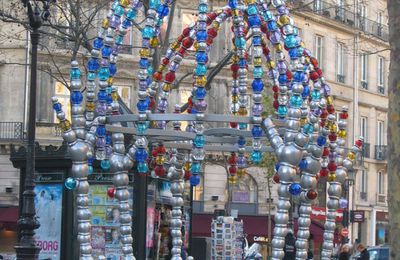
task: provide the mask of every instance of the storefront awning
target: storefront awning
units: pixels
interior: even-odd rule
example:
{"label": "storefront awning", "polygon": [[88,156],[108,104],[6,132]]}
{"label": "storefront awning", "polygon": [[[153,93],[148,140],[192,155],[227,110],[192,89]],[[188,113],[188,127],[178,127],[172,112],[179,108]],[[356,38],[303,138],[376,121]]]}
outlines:
{"label": "storefront awning", "polygon": [[19,210],[17,206],[12,206],[10,207],[0,207],[0,226],[8,230],[12,230],[16,231],[17,227],[17,223],[19,216]]}

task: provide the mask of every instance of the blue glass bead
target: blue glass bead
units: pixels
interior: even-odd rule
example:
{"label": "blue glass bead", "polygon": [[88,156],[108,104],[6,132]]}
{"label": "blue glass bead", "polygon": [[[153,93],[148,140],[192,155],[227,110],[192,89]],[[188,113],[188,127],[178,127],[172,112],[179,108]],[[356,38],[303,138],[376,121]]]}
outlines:
{"label": "blue glass bead", "polygon": [[252,131],[252,136],[256,138],[259,137],[261,137],[262,133],[262,128],[259,126],[253,126]]}
{"label": "blue glass bead", "polygon": [[88,165],[88,175],[92,174],[93,172],[93,166],[92,165]]}
{"label": "blue glass bead", "polygon": [[293,80],[296,82],[303,82],[303,81],[305,77],[303,72],[297,71],[296,71],[293,76]]}
{"label": "blue glass bead", "polygon": [[313,92],[312,90],[311,96],[313,100],[319,100],[321,97],[320,91],[318,90],[314,90]]}
{"label": "blue glass bead", "polygon": [[262,79],[254,79],[252,83],[252,88],[254,92],[262,92],[264,87],[264,83],[263,83]]}
{"label": "blue glass bead", "polygon": [[103,39],[98,37],[94,40],[93,45],[93,47],[96,49],[101,49],[103,46]]}
{"label": "blue glass bead", "polygon": [[238,64],[240,68],[245,68],[247,65],[247,60],[243,58],[240,58]]}
{"label": "blue glass bead", "polygon": [[289,55],[292,60],[295,59],[297,59],[299,55],[298,52],[297,48],[293,48],[289,50]]}
{"label": "blue glass bead", "polygon": [[310,93],[310,89],[308,85],[303,85],[303,88],[302,97],[305,98],[309,97]]}
{"label": "blue glass bead", "polygon": [[324,146],[326,143],[326,137],[320,136],[318,136],[317,140],[317,144],[320,146]]}
{"label": "blue glass bead", "polygon": [[289,188],[289,193],[295,196],[299,195],[300,194],[302,190],[301,185],[297,183],[294,183],[290,185]]}
{"label": "blue glass bead", "polygon": [[272,32],[273,31],[277,30],[277,23],[274,21],[272,20],[267,23],[267,27],[268,31]]}
{"label": "blue glass bead", "polygon": [[137,168],[138,172],[143,174],[148,172],[148,164],[145,162],[140,162],[137,164]]}
{"label": "blue glass bead", "polygon": [[200,176],[197,174],[195,174],[190,177],[190,182],[191,186],[196,186],[200,184]]}
{"label": "blue glass bead", "polygon": [[147,69],[147,71],[148,75],[152,75],[154,70],[152,66],[149,66]]}
{"label": "blue glass bead", "polygon": [[286,106],[282,105],[279,106],[277,111],[279,116],[282,117],[286,116],[287,112],[287,110]]}
{"label": "blue glass bead", "polygon": [[115,42],[117,45],[121,45],[123,42],[123,38],[124,40],[123,36],[119,35],[117,36],[116,37]]}
{"label": "blue glass bead", "polygon": [[261,37],[257,36],[254,36],[252,42],[253,40],[253,45],[258,46],[262,44],[262,40]]}
{"label": "blue glass bead", "polygon": [[271,11],[268,11],[264,12],[264,19],[267,21],[269,21],[273,19],[273,15]]}
{"label": "blue glass bead", "polygon": [[139,162],[141,162],[146,161],[147,157],[147,153],[145,149],[141,148],[140,148],[136,150],[135,155],[135,160]]}
{"label": "blue glass bead", "polygon": [[300,107],[302,104],[302,99],[301,97],[297,95],[293,95],[290,99],[290,103],[292,107]]}
{"label": "blue glass bead", "polygon": [[283,85],[287,83],[287,75],[285,74],[280,74],[278,78],[279,83]]}
{"label": "blue glass bead", "polygon": [[238,142],[239,146],[243,146],[247,143],[246,142],[245,138],[241,136],[241,138],[240,136]]}
{"label": "blue glass bead", "polygon": [[201,168],[201,164],[197,162],[193,162],[195,163],[192,163],[191,168],[191,172],[194,173],[199,173]]}
{"label": "blue glass bead", "polygon": [[191,109],[191,114],[197,114],[198,111],[194,108]]}
{"label": "blue glass bead", "polygon": [[256,66],[255,68],[254,66],[253,73],[254,78],[261,78],[263,77],[264,71],[262,67],[260,67]]}
{"label": "blue glass bead", "polygon": [[206,95],[206,89],[203,87],[198,87],[195,92],[195,95],[197,99],[204,99]]}
{"label": "blue glass bead", "polygon": [[99,125],[96,129],[96,132],[97,136],[105,136],[106,134],[106,130],[105,126],[100,125],[100,127]]}
{"label": "blue glass bead", "polygon": [[229,7],[232,9],[236,9],[238,4],[237,5],[237,1],[235,0],[229,0],[228,3]]}
{"label": "blue glass bead", "polygon": [[258,15],[253,15],[248,18],[248,23],[249,21],[250,26],[260,26],[261,22],[261,21]]}
{"label": "blue glass bead", "polygon": [[139,62],[140,68],[143,69],[147,68],[148,66],[148,59],[144,58],[141,58]]}
{"label": "blue glass bead", "polygon": [[206,4],[200,4],[198,7],[198,11],[201,13],[207,13],[208,11],[208,5]]}
{"label": "blue glass bead", "polygon": [[307,166],[308,165],[307,160],[303,159],[302,159],[299,164],[299,168],[302,170],[304,170]]}
{"label": "blue glass bead", "polygon": [[206,66],[203,64],[197,64],[195,71],[195,73],[197,76],[201,75],[205,75],[207,70]]}
{"label": "blue glass bead", "polygon": [[304,49],[304,48],[300,46],[297,48],[298,52],[298,57],[301,57],[303,55]]}
{"label": "blue glass bead", "polygon": [[314,127],[312,126],[313,125],[308,123],[304,125],[303,129],[306,134],[312,134],[314,130]]}
{"label": "blue glass bead", "polygon": [[150,27],[151,26],[146,26],[142,31],[142,37],[145,38],[149,39],[153,37],[154,33],[154,28]]}
{"label": "blue glass bead", "polygon": [[202,31],[198,31],[196,34],[196,37],[197,41],[205,41],[207,38],[207,32],[204,30],[200,30]]}
{"label": "blue glass bead", "polygon": [[112,76],[113,76],[115,75],[117,71],[117,67],[115,63],[110,63],[109,68],[111,77]]}
{"label": "blue glass bead", "polygon": [[148,104],[145,100],[139,100],[139,103],[138,101],[137,106],[138,110],[142,112],[147,110]]}
{"label": "blue glass bead", "polygon": [[113,9],[111,10],[114,10],[119,7],[119,1],[114,1],[114,3],[113,3],[111,8]]}
{"label": "blue glass bead", "polygon": [[80,104],[82,102],[83,98],[83,97],[80,91],[73,91],[70,96],[71,103],[74,104]]}
{"label": "blue glass bead", "polygon": [[112,140],[112,139],[111,135],[106,135],[105,141],[106,139],[106,144],[111,144]]}
{"label": "blue glass bead", "polygon": [[142,123],[138,123],[136,127],[136,131],[138,135],[145,135],[147,131],[148,128],[146,124]]}
{"label": "blue glass bead", "polygon": [[196,61],[199,63],[206,63],[208,58],[206,53],[202,51],[198,51],[200,52],[197,52],[195,58],[196,56]]}
{"label": "blue glass bead", "polygon": [[105,101],[108,95],[108,93],[106,91],[102,90],[100,90],[97,95],[98,99],[101,101]]}
{"label": "blue glass bead", "polygon": [[254,15],[256,15],[258,12],[257,7],[253,4],[252,4],[248,6],[247,12],[249,16]]}
{"label": "blue glass bead", "polygon": [[110,168],[110,161],[106,159],[107,160],[102,160],[100,164],[102,170],[105,171],[109,170]]}
{"label": "blue glass bead", "polygon": [[194,144],[197,148],[201,148],[204,147],[205,142],[205,138],[204,135],[196,135],[194,139]]}
{"label": "blue glass bead", "polygon": [[280,167],[280,163],[278,163],[275,165],[275,169],[278,173],[278,171]]}
{"label": "blue glass bead", "polygon": [[235,38],[235,46],[240,49],[243,49],[246,45],[246,40],[242,37],[239,37]]}
{"label": "blue glass bead", "polygon": [[153,9],[157,10],[157,8],[160,3],[160,1],[158,0],[150,0],[149,2],[149,6],[152,10]]}
{"label": "blue glass bead", "polygon": [[94,81],[96,78],[96,73],[90,72],[87,74],[87,79],[90,81]]}
{"label": "blue glass bead", "polygon": [[112,95],[107,95],[106,99],[106,103],[110,105],[112,104],[113,100],[111,96]]}
{"label": "blue glass bead", "polygon": [[71,79],[79,79],[81,75],[81,72],[79,68],[72,68],[70,72],[70,75]]}
{"label": "blue glass bead", "polygon": [[124,8],[122,6],[118,5],[114,10],[114,14],[118,16],[123,16],[124,12]]}
{"label": "blue glass bead", "polygon": [[112,86],[107,86],[106,89],[107,94],[111,94],[112,92]]}
{"label": "blue glass bead", "polygon": [[289,48],[293,48],[297,46],[298,44],[296,37],[293,35],[290,35],[286,36],[286,37],[284,41],[286,47]]}
{"label": "blue glass bead", "polygon": [[260,151],[253,151],[251,155],[251,156],[253,163],[257,164],[261,162],[262,160],[262,155]]}
{"label": "blue glass bead", "polygon": [[148,77],[147,76],[146,81],[147,86],[149,86],[151,83],[151,79],[152,78]]}
{"label": "blue glass bead", "polygon": [[111,55],[112,49],[112,48],[108,46],[104,46],[101,51],[102,56],[105,57],[109,57]]}
{"label": "blue glass bead", "polygon": [[134,20],[137,14],[136,10],[131,8],[129,9],[128,10],[126,14],[126,18],[132,20]]}
{"label": "blue glass bead", "polygon": [[53,109],[57,112],[63,111],[62,110],[62,105],[60,103],[57,103],[53,104]]}
{"label": "blue glass bead", "polygon": [[159,5],[158,10],[157,8],[157,12],[160,16],[164,17],[168,15],[169,11],[169,10],[168,6],[164,5]]}
{"label": "blue glass bead", "polygon": [[89,71],[97,71],[99,67],[99,62],[97,58],[91,58],[88,62],[87,67]]}
{"label": "blue glass bead", "polygon": [[70,190],[74,190],[77,186],[78,183],[74,178],[70,177],[66,179],[64,184],[67,189]]}
{"label": "blue glass bead", "polygon": [[108,67],[101,67],[98,73],[98,76],[101,81],[105,81],[108,80],[109,76],[110,76],[110,72]]}
{"label": "blue glass bead", "polygon": [[240,130],[246,130],[247,128],[247,124],[245,123],[239,123],[238,125]]}

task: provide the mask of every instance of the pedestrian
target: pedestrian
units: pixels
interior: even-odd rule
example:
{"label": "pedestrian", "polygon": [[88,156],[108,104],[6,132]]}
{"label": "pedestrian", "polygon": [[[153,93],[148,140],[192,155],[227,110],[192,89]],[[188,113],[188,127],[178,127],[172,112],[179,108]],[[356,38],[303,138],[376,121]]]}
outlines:
{"label": "pedestrian", "polygon": [[367,250],[363,244],[359,244],[357,247],[357,250],[361,253],[359,259],[360,260],[369,260],[370,258],[369,252]]}
{"label": "pedestrian", "polygon": [[347,245],[342,245],[339,255],[339,260],[349,260],[351,255],[350,252],[349,246]]}
{"label": "pedestrian", "polygon": [[284,260],[294,260],[296,257],[296,249],[295,244],[296,240],[294,236],[293,232],[290,228],[285,238],[285,242],[284,251],[285,255],[283,259]]}

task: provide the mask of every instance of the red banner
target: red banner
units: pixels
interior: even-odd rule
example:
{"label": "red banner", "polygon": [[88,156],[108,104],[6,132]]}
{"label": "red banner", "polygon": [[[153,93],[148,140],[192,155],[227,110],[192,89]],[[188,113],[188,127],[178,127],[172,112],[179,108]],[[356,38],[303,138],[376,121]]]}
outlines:
{"label": "red banner", "polygon": [[[323,222],[326,218],[326,210],[328,209],[321,207],[312,207],[311,219],[314,220],[323,220]],[[336,212],[336,221],[342,221],[343,217],[343,209],[338,209]]]}

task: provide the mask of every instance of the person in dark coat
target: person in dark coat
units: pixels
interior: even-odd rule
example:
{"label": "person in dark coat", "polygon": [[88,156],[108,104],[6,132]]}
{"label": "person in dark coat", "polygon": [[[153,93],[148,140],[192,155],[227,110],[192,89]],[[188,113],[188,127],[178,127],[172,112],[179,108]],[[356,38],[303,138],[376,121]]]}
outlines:
{"label": "person in dark coat", "polygon": [[290,229],[285,238],[285,242],[284,251],[285,255],[283,259],[284,260],[294,260],[296,257],[296,249],[295,245],[296,239],[293,234],[293,230],[292,232]]}
{"label": "person in dark coat", "polygon": [[343,245],[341,248],[339,255],[339,260],[349,260],[351,256],[349,247],[347,245]]}
{"label": "person in dark coat", "polygon": [[359,259],[360,260],[369,260],[370,258],[369,252],[367,250],[364,245],[360,244],[357,246],[357,250],[361,253]]}

